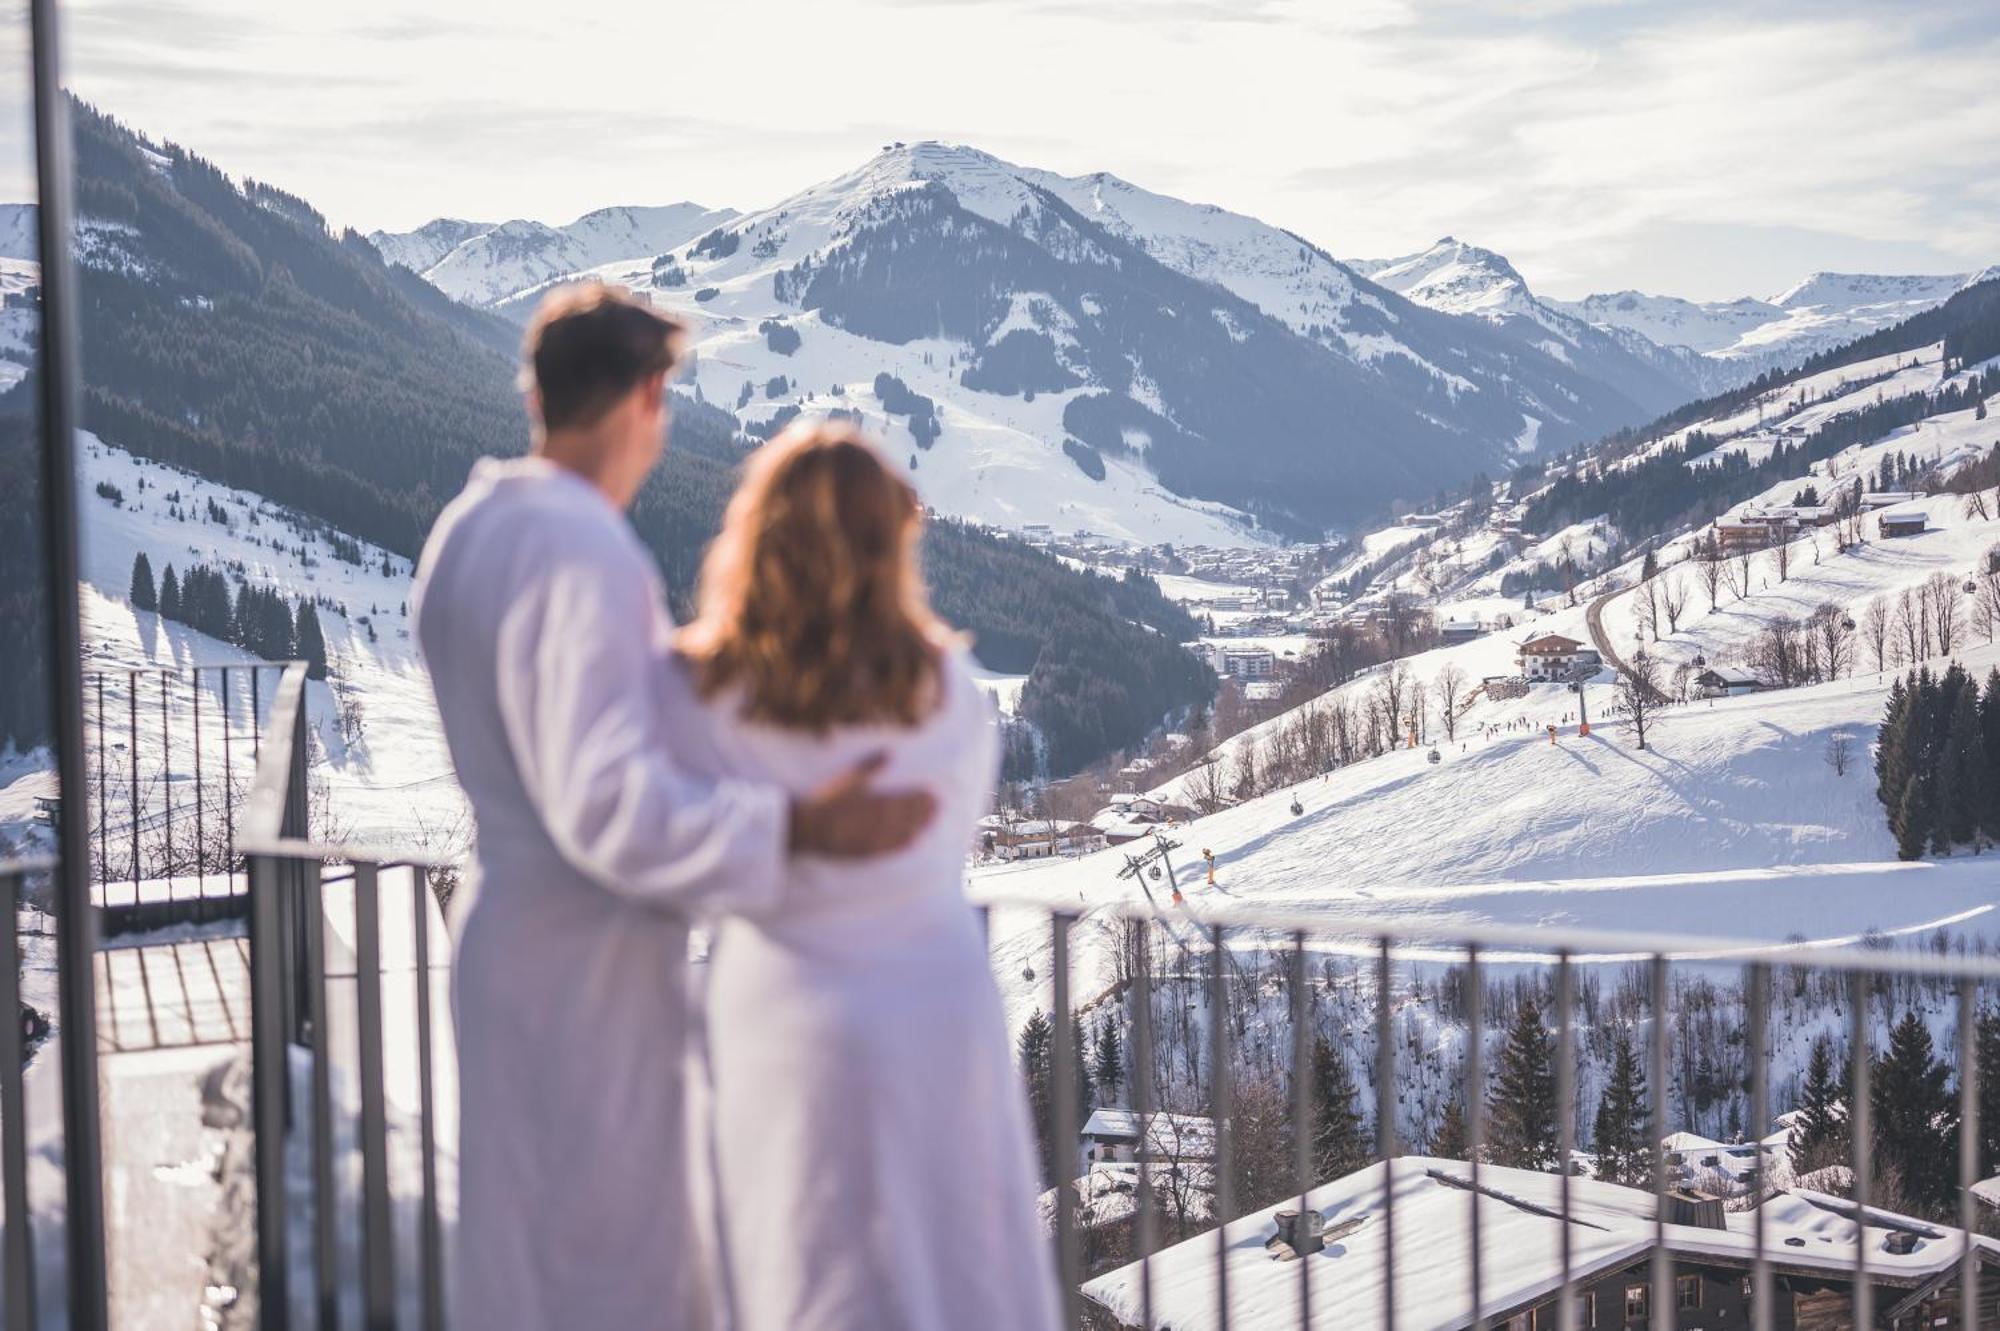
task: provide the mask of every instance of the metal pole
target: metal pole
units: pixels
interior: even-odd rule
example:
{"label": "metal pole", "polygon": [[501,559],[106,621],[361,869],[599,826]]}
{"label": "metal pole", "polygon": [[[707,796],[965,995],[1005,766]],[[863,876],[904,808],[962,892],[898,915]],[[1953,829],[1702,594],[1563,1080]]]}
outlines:
{"label": "metal pole", "polygon": [[1973,1237],[1977,1227],[1979,1203],[1972,1190],[1980,1176],[1979,1143],[1980,1080],[1977,996],[1976,983],[1969,977],[1961,977],[1958,987],[1960,1124],[1959,1129],[1959,1222],[1961,1230],[1960,1287],[1961,1322],[1966,1331],[1979,1331],[1978,1278],[1979,1260]]}
{"label": "metal pole", "polygon": [[31,1215],[28,1200],[23,1033],[20,997],[19,909],[20,875],[0,873],[0,917],[4,917],[4,931],[0,931],[0,1163],[0,1176],[4,1176],[5,1229],[4,1264],[6,1331],[29,1331],[37,1325]]}
{"label": "metal pole", "polygon": [[1226,940],[1222,925],[1210,926],[1211,955],[1209,967],[1212,1107],[1214,1135],[1213,1187],[1216,1227],[1216,1272],[1217,1322],[1220,1331],[1229,1331],[1231,1305],[1228,1269],[1227,1223],[1233,1219],[1231,1129],[1231,1069],[1226,964]]}
{"label": "metal pole", "polygon": [[1140,953],[1133,976],[1133,1053],[1132,1102],[1138,1126],[1138,1194],[1137,1241],[1139,1261],[1142,1326],[1153,1327],[1153,1291],[1151,1259],[1156,1245],[1155,1199],[1150,1160],[1150,1128],[1155,1076],[1151,989],[1152,923],[1149,919],[1141,924]]}
{"label": "metal pole", "polygon": [[97,747],[98,841],[98,855],[97,874],[99,883],[108,883],[108,831],[107,812],[109,799],[104,705],[104,675],[100,672],[95,675]]}
{"label": "metal pole", "polygon": [[1870,1061],[1872,1056],[1868,1012],[1870,976],[1859,970],[1851,973],[1851,1075],[1849,1116],[1853,1178],[1852,1193],[1855,1206],[1854,1274],[1852,1304],[1855,1327],[1873,1327],[1873,1293],[1868,1281],[1867,1246],[1865,1240],[1866,1216],[1870,1198],[1870,1168],[1872,1161],[1872,1129],[1870,1095]]}
{"label": "metal pole", "polygon": [[1769,1259],[1765,1203],[1770,1194],[1768,1166],[1762,1142],[1769,1133],[1769,1078],[1768,1009],[1770,1001],[1770,970],[1765,963],[1752,963],[1749,975],[1750,1003],[1749,1049],[1752,1140],[1756,1150],[1757,1205],[1754,1214],[1755,1251],[1752,1282],[1752,1314],[1754,1331],[1772,1331],[1774,1323],[1772,1278]]}
{"label": "metal pole", "polygon": [[1649,1323],[1657,1331],[1673,1331],[1676,1314],[1668,1307],[1672,1289],[1672,1270],[1666,1240],[1668,1169],[1665,1141],[1668,1129],[1668,963],[1665,955],[1655,954],[1650,963],[1650,1003],[1652,1020],[1649,1035],[1649,1073],[1652,1095],[1652,1142],[1655,1192],[1654,1247],[1651,1263]]}
{"label": "metal pole", "polygon": [[196,920],[205,922],[207,910],[203,768],[202,758],[200,666],[191,669],[191,691],[195,801]]}
{"label": "metal pole", "polygon": [[77,495],[75,470],[77,301],[71,257],[73,170],[54,0],[30,0],[37,165],[38,231],[42,312],[39,364],[44,572],[49,608],[53,731],[60,791],[73,793],[58,808],[57,929],[59,1013],[63,1028],[61,1048],[69,1326],[76,1331],[100,1331],[107,1321],[94,968],[97,926],[88,879],[86,803],[73,795],[88,788],[83,749]]}
{"label": "metal pole", "polygon": [[1484,1136],[1484,1074],[1483,1070],[1484,996],[1478,946],[1468,946],[1466,971],[1468,1039],[1465,1076],[1466,1084],[1465,1116],[1471,1185],[1470,1274],[1473,1331],[1485,1331],[1488,1325],[1483,1304],[1483,1266],[1481,1224],[1480,1161]]}
{"label": "metal pole", "polygon": [[164,839],[162,874],[166,881],[167,900],[171,902],[174,898],[173,883],[174,875],[172,825],[173,814],[172,797],[172,757],[170,731],[170,673],[163,670],[160,674],[160,709],[162,748],[163,831]]}
{"label": "metal pole", "polygon": [[[1313,1184],[1313,1097],[1312,1068],[1314,1049],[1311,1026],[1311,1005],[1305,953],[1305,933],[1294,933],[1290,964],[1293,1035],[1292,1064],[1294,1167],[1298,1192],[1299,1222],[1302,1228],[1308,1208],[1308,1195]],[[1299,1252],[1299,1326],[1311,1325],[1311,1272],[1313,1264],[1307,1252]]]}
{"label": "metal pole", "polygon": [[138,671],[128,671],[128,780],[130,832],[130,870],[135,911],[139,901],[141,797],[139,779],[137,701]]}
{"label": "metal pole", "polygon": [[1391,1011],[1391,940],[1386,936],[1380,939],[1377,966],[1377,1136],[1383,1171],[1383,1326],[1386,1331],[1396,1331],[1396,1249],[1394,1159],[1397,1153],[1395,1121],[1396,1096],[1394,1082],[1396,1066],[1393,1041],[1393,1019]]}
{"label": "metal pole", "polygon": [[437,1192],[435,1108],[432,1069],[432,1024],[428,910],[430,891],[426,870],[413,867],[415,976],[420,1119],[421,1187],[420,1238],[424,1331],[443,1331],[445,1323],[443,1295],[443,1248]]}
{"label": "metal pole", "polygon": [[1576,1099],[1575,1074],[1576,1044],[1572,1013],[1574,1001],[1574,977],[1569,954],[1566,948],[1557,954],[1556,1001],[1558,1012],[1558,1041],[1556,1066],[1558,1129],[1559,1208],[1563,1217],[1559,1230],[1560,1293],[1558,1331],[1576,1331],[1576,1304],[1573,1265],[1573,1241],[1571,1222],[1571,1175],[1575,1147]]}
{"label": "metal pole", "polygon": [[388,1179],[386,1098],[384,1085],[379,880],[376,864],[356,863],[354,880],[356,956],[355,973],[361,1113],[360,1129],[363,1170],[362,1228],[364,1324],[371,1331],[393,1331],[396,1319],[393,1238]]}
{"label": "metal pole", "polygon": [[1076,1120],[1078,1050],[1076,1046],[1070,1000],[1069,930],[1073,917],[1058,912],[1051,915],[1053,1008],[1055,1019],[1051,1055],[1049,1131],[1051,1167],[1055,1174],[1055,1194],[1058,1266],[1063,1327],[1080,1328],[1081,1316],[1077,1293],[1082,1277],[1076,1230],[1075,1174],[1078,1161],[1078,1126]]}

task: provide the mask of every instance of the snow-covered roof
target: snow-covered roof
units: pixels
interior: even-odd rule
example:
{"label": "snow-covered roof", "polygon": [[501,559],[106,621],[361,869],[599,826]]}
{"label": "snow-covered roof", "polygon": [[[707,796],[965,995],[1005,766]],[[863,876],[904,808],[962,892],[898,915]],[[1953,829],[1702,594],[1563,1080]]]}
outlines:
{"label": "snow-covered roof", "polygon": [[1577,640],[1559,634],[1545,633],[1528,638],[1520,644],[1519,649],[1523,654],[1571,654],[1584,645]]}
{"label": "snow-covered roof", "polygon": [[[1551,1174],[1483,1165],[1479,1197],[1469,1191],[1470,1167],[1459,1161],[1404,1156],[1388,1166],[1395,1197],[1397,1326],[1413,1331],[1460,1327],[1471,1321],[1469,1215],[1475,1201],[1480,1209],[1483,1251],[1482,1295],[1489,1315],[1544,1299],[1560,1286],[1560,1179]],[[1311,1190],[1306,1201],[1325,1216],[1328,1233],[1353,1225],[1309,1261],[1315,1262],[1310,1327],[1328,1329],[1381,1324],[1385,1251],[1382,1218],[1384,1166],[1380,1163]],[[1650,1192],[1584,1178],[1570,1179],[1572,1272],[1579,1279],[1642,1260],[1653,1249],[1654,1200]],[[1238,1325],[1298,1326],[1300,1273],[1293,1264],[1272,1259],[1262,1244],[1276,1233],[1275,1214],[1297,1204],[1292,1198],[1232,1222],[1224,1236],[1231,1306]],[[1823,1194],[1794,1190],[1764,1203],[1768,1256],[1782,1267],[1822,1270],[1839,1279],[1852,1269],[1855,1230],[1853,1205]],[[1216,1327],[1216,1236],[1209,1231],[1167,1248],[1152,1259],[1153,1325],[1191,1331]],[[1869,1268],[1879,1282],[1912,1285],[1949,1269],[1960,1256],[1959,1231],[1872,1209],[1865,1215]],[[1726,1213],[1724,1229],[1667,1224],[1667,1246],[1681,1259],[1744,1262],[1756,1253],[1755,1214]],[[1083,1293],[1126,1325],[1142,1326],[1140,1267],[1132,1263],[1084,1284]],[[1894,1229],[1918,1235],[1909,1253],[1888,1252],[1884,1242]],[[1979,1238],[1987,1254],[2000,1254],[2000,1244]]]}
{"label": "snow-covered roof", "polygon": [[[1207,1117],[1156,1112],[1148,1116],[1147,1139],[1154,1154],[1205,1156],[1212,1145],[1214,1128],[1212,1120]],[[1140,1115],[1131,1109],[1099,1108],[1094,1110],[1083,1128],[1083,1135],[1087,1137],[1136,1142],[1140,1134]]]}

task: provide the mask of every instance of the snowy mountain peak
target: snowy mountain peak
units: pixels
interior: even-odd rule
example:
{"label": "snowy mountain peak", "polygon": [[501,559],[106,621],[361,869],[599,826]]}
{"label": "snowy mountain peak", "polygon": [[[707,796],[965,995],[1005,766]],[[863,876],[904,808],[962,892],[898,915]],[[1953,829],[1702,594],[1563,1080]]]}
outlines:
{"label": "snowy mountain peak", "polygon": [[1825,308],[1846,311],[1893,302],[1899,304],[1914,301],[1937,302],[1947,298],[1964,285],[1966,274],[1928,275],[1885,275],[1815,272],[1770,299],[1770,304],[1786,310]]}
{"label": "snowy mountain peak", "polygon": [[1504,256],[1446,235],[1425,251],[1395,259],[1349,261],[1349,266],[1378,283],[1422,305],[1447,313],[1494,317],[1515,314],[1537,317],[1536,301],[1520,274]]}

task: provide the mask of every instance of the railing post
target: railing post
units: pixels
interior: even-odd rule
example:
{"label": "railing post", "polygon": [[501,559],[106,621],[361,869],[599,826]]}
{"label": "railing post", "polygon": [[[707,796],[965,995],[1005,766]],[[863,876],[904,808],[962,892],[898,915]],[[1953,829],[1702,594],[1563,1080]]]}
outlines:
{"label": "railing post", "polygon": [[1396,1241],[1394,1159],[1397,1153],[1395,1118],[1396,1101],[1395,1078],[1396,1069],[1391,1002],[1391,940],[1386,935],[1380,939],[1377,961],[1377,1138],[1383,1166],[1383,1324],[1385,1331],[1396,1331]]}
{"label": "railing post", "polygon": [[420,1245],[422,1264],[423,1328],[427,1331],[443,1331],[445,1320],[443,1294],[443,1247],[437,1191],[435,1112],[432,1069],[432,1029],[430,951],[428,913],[431,893],[427,871],[420,867],[412,867],[414,906],[413,935],[417,1025],[421,1168]]}
{"label": "railing post", "polygon": [[1072,917],[1059,911],[1050,915],[1054,1024],[1051,1057],[1049,1130],[1051,1163],[1055,1176],[1057,1252],[1063,1326],[1070,1329],[1081,1326],[1078,1288],[1082,1282],[1076,1228],[1077,1198],[1075,1184],[1078,1155],[1077,1099],[1080,1093],[1077,1077],[1077,1051],[1071,1009],[1069,935]]}
{"label": "railing post", "polygon": [[1558,1038],[1556,1062],[1556,1095],[1558,1118],[1558,1191],[1562,1222],[1559,1227],[1560,1287],[1558,1325],[1561,1331],[1577,1331],[1571,1216],[1571,1177],[1576,1135],[1575,1034],[1572,1013],[1574,1002],[1574,976],[1568,949],[1558,951],[1556,982],[1556,1003],[1558,1015]]}
{"label": "railing post", "polygon": [[1963,975],[1958,982],[1957,1007],[1959,1027],[1959,1219],[1962,1240],[1959,1279],[1959,1300],[1964,1331],[1979,1331],[1978,1287],[1979,1258],[1973,1237],[1977,1229],[1979,1202],[1972,1189],[1980,1177],[1979,1142],[1980,1075],[1977,988],[1973,977]]}
{"label": "railing post", "polygon": [[1755,1250],[1752,1280],[1752,1314],[1754,1331],[1771,1331],[1774,1324],[1772,1280],[1768,1250],[1766,1202],[1770,1195],[1769,1166],[1762,1143],[1770,1133],[1768,1012],[1770,1000],[1770,972],[1767,963],[1752,963],[1749,973],[1750,1022],[1749,1041],[1751,1117],[1752,1140],[1755,1144],[1757,1192],[1754,1225]]}
{"label": "railing post", "polygon": [[98,923],[90,889],[81,671],[82,647],[75,436],[77,421],[77,294],[70,256],[74,171],[62,74],[55,0],[29,0],[36,156],[37,234],[41,289],[39,356],[40,492],[52,690],[49,696],[59,788],[57,890],[57,985],[60,1022],[69,1326],[75,1331],[101,1331],[107,1320],[95,978]]}
{"label": "railing post", "polygon": [[255,852],[249,858],[253,1118],[257,1212],[259,1295],[260,1331],[286,1331],[289,1325],[288,1208],[285,1168],[289,1094],[288,1043],[285,1016],[285,951],[288,947],[279,898],[286,882],[279,859]]}
{"label": "railing post", "polygon": [[1156,1202],[1150,1164],[1155,1065],[1151,984],[1152,920],[1147,919],[1140,934],[1140,954],[1133,973],[1133,1072],[1131,1078],[1131,1098],[1138,1127],[1138,1206],[1136,1239],[1140,1264],[1140,1302],[1143,1325],[1150,1331],[1154,1324],[1153,1307],[1152,1257],[1156,1244]]}
{"label": "railing post", "polygon": [[[1306,965],[1304,931],[1294,932],[1290,963],[1293,1035],[1292,1074],[1294,1137],[1294,1167],[1297,1183],[1300,1224],[1309,1208],[1308,1201],[1313,1182],[1313,1117],[1314,1103],[1312,1075],[1314,1048],[1311,1014],[1312,1008]],[[1308,1253],[1299,1252],[1299,1326],[1311,1326],[1312,1262]]]}
{"label": "railing post", "polygon": [[333,1165],[334,1124],[332,1098],[332,1050],[325,962],[325,922],[320,865],[309,862],[301,864],[304,877],[304,914],[306,924],[309,1046],[312,1061],[311,1106],[314,1227],[314,1282],[320,1329],[331,1331],[340,1324],[337,1291],[337,1227],[338,1197]]}
{"label": "railing post", "polygon": [[1468,1038],[1465,1075],[1466,1085],[1465,1116],[1471,1186],[1469,1239],[1471,1251],[1470,1274],[1473,1331],[1486,1331],[1488,1324],[1483,1304],[1483,1256],[1481,1226],[1480,1164],[1484,1141],[1485,1083],[1483,1065],[1484,1021],[1484,989],[1477,944],[1467,947],[1466,977]]}
{"label": "railing post", "polygon": [[1866,1216],[1870,1200],[1870,1180],[1872,1157],[1872,1121],[1870,1097],[1871,1049],[1869,1012],[1871,976],[1864,970],[1850,972],[1851,994],[1851,1077],[1848,1121],[1850,1126],[1853,1200],[1855,1207],[1854,1273],[1852,1303],[1855,1327],[1873,1327],[1873,1297],[1869,1283],[1866,1235]]}
{"label": "railing post", "polygon": [[381,980],[382,964],[378,868],[365,862],[354,865],[356,963],[355,972],[361,1112],[360,1130],[363,1171],[362,1227],[364,1324],[371,1331],[394,1328],[395,1320],[393,1237],[388,1178],[386,1097],[384,1084]]}
{"label": "railing post", "polygon": [[1657,1331],[1673,1331],[1677,1319],[1669,1304],[1673,1288],[1671,1260],[1666,1243],[1668,1176],[1667,1150],[1669,1086],[1668,1081],[1668,960],[1663,954],[1655,954],[1650,960],[1650,1003],[1652,1020],[1649,1035],[1649,1077],[1651,1086],[1655,1205],[1654,1230],[1655,1245],[1651,1260],[1649,1324]]}
{"label": "railing post", "polygon": [[1216,1227],[1216,1275],[1217,1321],[1219,1331],[1228,1331],[1232,1317],[1228,1265],[1227,1223],[1233,1218],[1231,1129],[1232,1107],[1232,1067],[1226,971],[1226,939],[1223,925],[1210,927],[1210,1009],[1212,1113],[1213,1128],[1212,1197]]}

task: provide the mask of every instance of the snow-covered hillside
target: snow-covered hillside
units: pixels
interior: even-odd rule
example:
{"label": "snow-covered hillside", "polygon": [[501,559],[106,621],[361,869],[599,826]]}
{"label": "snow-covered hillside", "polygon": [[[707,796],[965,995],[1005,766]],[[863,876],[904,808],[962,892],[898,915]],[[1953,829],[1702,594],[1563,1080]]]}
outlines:
{"label": "snow-covered hillside", "polygon": [[441,217],[409,233],[374,232],[369,238],[388,261],[412,269],[455,298],[476,305],[488,305],[546,281],[619,259],[658,254],[732,219],[736,212],[684,202],[660,207],[615,207],[596,210],[560,227],[520,218],[495,225]]}

